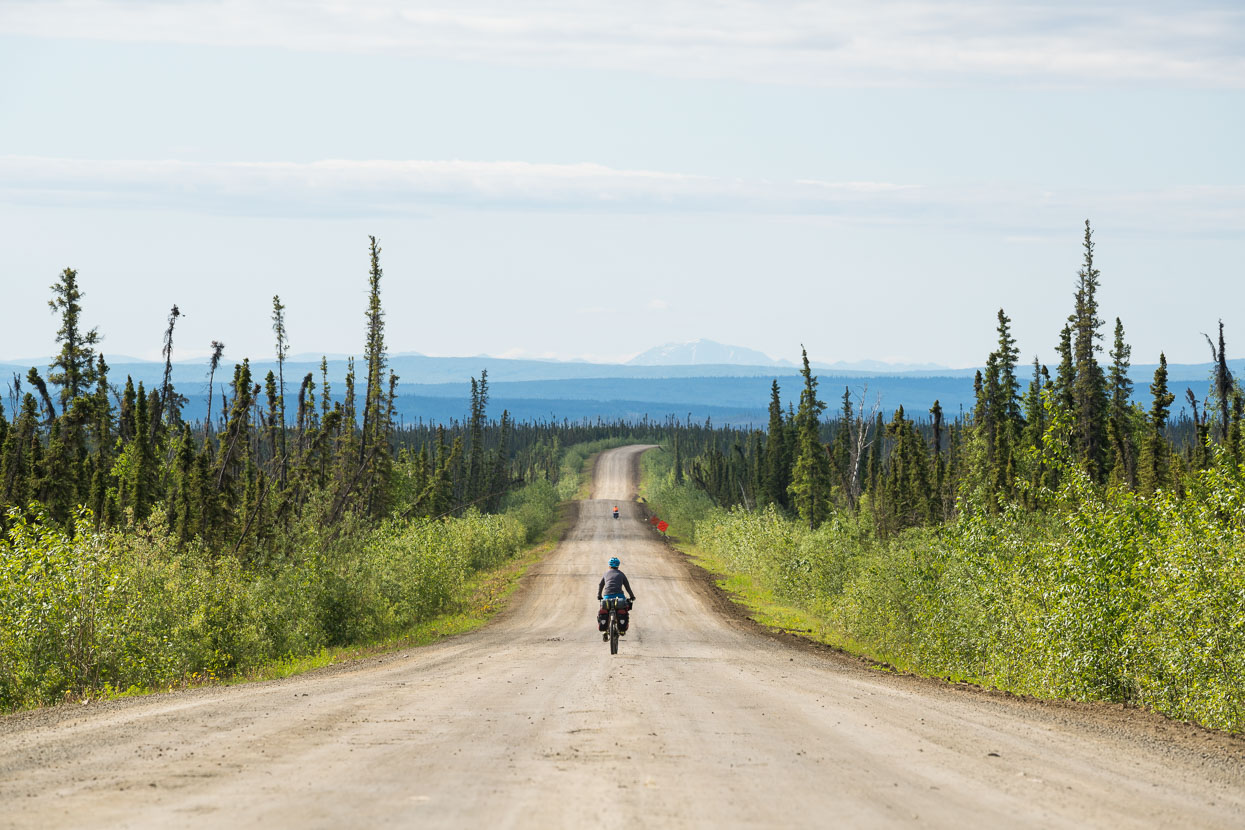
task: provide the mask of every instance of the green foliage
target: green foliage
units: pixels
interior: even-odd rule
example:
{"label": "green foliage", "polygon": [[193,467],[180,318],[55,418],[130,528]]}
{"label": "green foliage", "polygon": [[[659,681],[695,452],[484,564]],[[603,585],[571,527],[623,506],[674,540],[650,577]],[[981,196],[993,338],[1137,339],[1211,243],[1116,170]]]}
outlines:
{"label": "green foliage", "polygon": [[817,381],[811,372],[806,350],[804,349],[802,371],[804,386],[795,420],[796,430],[795,457],[788,488],[791,500],[801,519],[814,529],[825,520],[830,508],[830,458],[820,438],[821,415],[826,405],[817,398]]}
{"label": "green foliage", "polygon": [[922,674],[970,680],[1038,696],[1133,702],[1216,728],[1245,731],[1245,525],[1245,467],[1237,466],[1226,450],[1217,451],[1216,464],[1196,476],[1183,499],[1166,490],[1148,498],[1121,487],[1105,489],[1093,484],[1077,458],[1073,420],[1057,412],[1043,447],[1046,463],[1061,470],[1061,490],[1046,496],[1049,512],[1032,512],[1010,502],[1000,511],[962,509],[957,520],[939,529],[915,528],[882,538],[867,520],[868,513],[837,512],[814,532],[771,507],[761,511],[716,508],[687,487],[676,487],[663,472],[659,456],[645,463],[646,489],[656,510],[676,524],[724,571],[749,575],[777,597],[823,620],[840,644]]}
{"label": "green foliage", "polygon": [[[471,509],[457,517],[401,519],[372,524],[361,514],[349,512],[329,527],[316,520],[329,509],[330,493],[313,494],[303,518],[281,537],[268,539],[268,549],[289,551],[285,558],[223,556],[188,531],[198,508],[192,495],[209,458],[192,455],[186,427],[177,445],[177,497],[124,529],[98,530],[91,512],[81,509],[68,529],[37,502],[8,514],[8,534],[0,540],[0,710],[59,702],[67,697],[162,688],[195,678],[225,678],[276,661],[314,654],[326,647],[365,644],[397,638],[433,617],[454,610],[471,575],[501,566],[536,540],[556,519],[561,489],[578,489],[584,464],[593,453],[623,441],[617,438],[577,445],[564,452],[559,483],[541,478],[509,492],[498,515]],[[133,458],[123,454],[125,476]]]}
{"label": "green foliage", "polygon": [[52,520],[39,505],[11,513],[8,535],[0,545],[0,709],[53,703],[71,696],[161,688],[195,677],[226,677],[284,657],[312,654],[323,647],[374,642],[398,636],[419,623],[452,608],[466,579],[474,572],[495,568],[518,553],[553,519],[556,505],[547,482],[515,494],[511,513],[487,516],[472,509],[459,519],[392,521],[370,530],[350,520],[333,535],[309,526],[298,529],[300,552],[278,567],[247,569],[233,556],[214,556],[199,543],[184,544],[159,509],[131,533],[97,532],[89,512],[80,511],[71,534]]}
{"label": "green foliage", "polygon": [[552,525],[557,515],[557,507],[560,501],[558,488],[552,483],[544,479],[538,479],[518,490],[508,493],[502,503],[502,509],[505,514],[514,518],[526,529],[528,544],[533,543],[544,529]]}

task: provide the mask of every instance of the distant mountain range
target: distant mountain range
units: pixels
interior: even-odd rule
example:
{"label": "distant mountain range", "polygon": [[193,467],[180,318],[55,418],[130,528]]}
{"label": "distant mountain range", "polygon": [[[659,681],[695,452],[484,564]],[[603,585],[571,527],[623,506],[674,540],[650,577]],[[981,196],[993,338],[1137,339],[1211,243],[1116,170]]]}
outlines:
{"label": "distant mountain range", "polygon": [[661,366],[675,366],[728,364],[739,365],[785,367],[792,368],[796,365],[790,361],[774,359],[759,351],[743,347],[727,345],[705,339],[687,342],[670,343],[647,350],[627,361],[628,365]]}
{"label": "distant mountain range", "polygon": [[[443,422],[467,416],[471,379],[487,369],[490,383],[489,414],[498,418],[503,408],[520,420],[664,419],[673,417],[726,424],[764,426],[771,380],[778,380],[784,405],[797,403],[801,380],[796,366],[753,351],[702,341],[650,350],[648,359],[764,359],[770,363],[642,363],[639,356],[627,364],[472,357],[432,357],[411,353],[392,355],[388,365],[399,377],[397,412],[402,419]],[[864,361],[854,363],[814,364],[822,397],[834,411],[845,388],[857,399],[866,388],[868,406],[880,396],[884,416],[902,404],[909,416],[923,417],[936,398],[949,417],[973,409],[973,369],[949,369],[928,364],[913,366]],[[207,360],[173,364],[172,380],[178,391],[190,399],[185,415],[193,420],[206,412]],[[111,382],[120,387],[128,376],[150,389],[162,382],[164,363],[109,357]],[[1170,364],[1169,381],[1181,404],[1186,386],[1201,400],[1206,396],[1211,364]],[[46,376],[49,357],[30,361],[0,361],[0,400],[11,417],[13,376],[18,375],[25,390],[25,372],[34,364]],[[300,355],[285,362],[287,394],[293,396],[306,373],[320,384],[320,356]],[[1149,364],[1132,366],[1136,400],[1148,407],[1148,388],[1156,366]],[[348,364],[343,356],[328,356],[328,374],[334,396],[341,395]],[[215,393],[218,398],[233,375],[233,360],[229,354],[215,376]],[[256,383],[278,367],[270,358],[250,363]],[[1233,373],[1245,377],[1245,359],[1228,362]],[[1021,383],[1030,380],[1021,366]]]}
{"label": "distant mountain range", "polygon": [[[647,350],[627,361],[627,365],[658,366],[700,366],[719,365],[760,366],[777,368],[798,369],[799,364],[790,360],[773,358],[762,352],[744,347],[729,345],[706,339],[701,339],[688,342],[670,343]],[[963,371],[932,363],[918,364],[891,363],[877,360],[837,361],[830,363],[809,361],[813,369],[840,372],[859,372],[875,374],[911,373],[930,374],[958,374]]]}

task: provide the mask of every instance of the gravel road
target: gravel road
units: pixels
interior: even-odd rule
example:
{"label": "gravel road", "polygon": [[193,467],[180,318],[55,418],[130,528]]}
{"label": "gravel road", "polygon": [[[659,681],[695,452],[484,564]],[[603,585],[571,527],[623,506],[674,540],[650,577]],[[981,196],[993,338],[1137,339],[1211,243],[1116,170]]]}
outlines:
{"label": "gravel road", "polygon": [[[0,827],[796,827],[858,826],[1245,827],[1245,742],[1120,707],[1048,704],[872,670],[860,661],[765,634],[722,601],[705,577],[657,539],[631,498],[641,446],[605,453],[597,464],[594,498],[579,503],[578,520],[565,542],[529,573],[507,612],[483,630],[439,643],[285,680],[43,710],[0,718]],[[609,556],[619,556],[638,596],[634,624],[613,658],[595,630],[595,587]]]}

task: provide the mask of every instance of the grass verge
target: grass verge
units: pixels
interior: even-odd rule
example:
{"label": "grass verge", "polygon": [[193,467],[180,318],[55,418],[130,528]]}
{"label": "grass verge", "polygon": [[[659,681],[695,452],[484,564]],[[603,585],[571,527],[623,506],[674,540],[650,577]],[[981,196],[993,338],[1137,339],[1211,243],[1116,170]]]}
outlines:
{"label": "grass verge", "polygon": [[893,672],[897,668],[889,663],[880,661],[866,648],[848,638],[814,613],[783,602],[770,590],[749,574],[731,572],[727,564],[694,544],[669,533],[666,538],[674,549],[710,575],[717,587],[723,591],[729,600],[746,611],[749,619],[775,632],[794,635],[827,646],[861,660],[864,665],[879,671]]}

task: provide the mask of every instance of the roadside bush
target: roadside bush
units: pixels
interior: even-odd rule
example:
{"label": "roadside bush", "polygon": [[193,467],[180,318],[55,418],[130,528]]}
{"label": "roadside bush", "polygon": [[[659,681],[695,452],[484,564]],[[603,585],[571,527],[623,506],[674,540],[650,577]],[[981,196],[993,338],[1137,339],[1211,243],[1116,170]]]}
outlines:
{"label": "roadside bush", "polygon": [[226,677],[283,657],[313,653],[324,646],[366,643],[397,635],[452,606],[456,592],[473,571],[495,567],[527,546],[528,530],[518,518],[470,513],[457,519],[390,524],[357,537],[314,540],[313,553],[292,558],[277,567],[247,571],[234,556],[213,556],[194,543],[179,550],[158,512],[135,534],[95,533],[88,513],[81,516],[72,536],[32,509],[30,519],[13,513],[8,537],[0,544],[0,709],[57,702],[69,695],[162,687],[192,677]]}
{"label": "roadside bush", "polygon": [[520,523],[525,529],[527,541],[532,544],[548,528],[553,524],[557,517],[557,510],[560,499],[558,489],[555,485],[544,479],[538,479],[506,495],[502,504],[503,515],[510,516]]}

